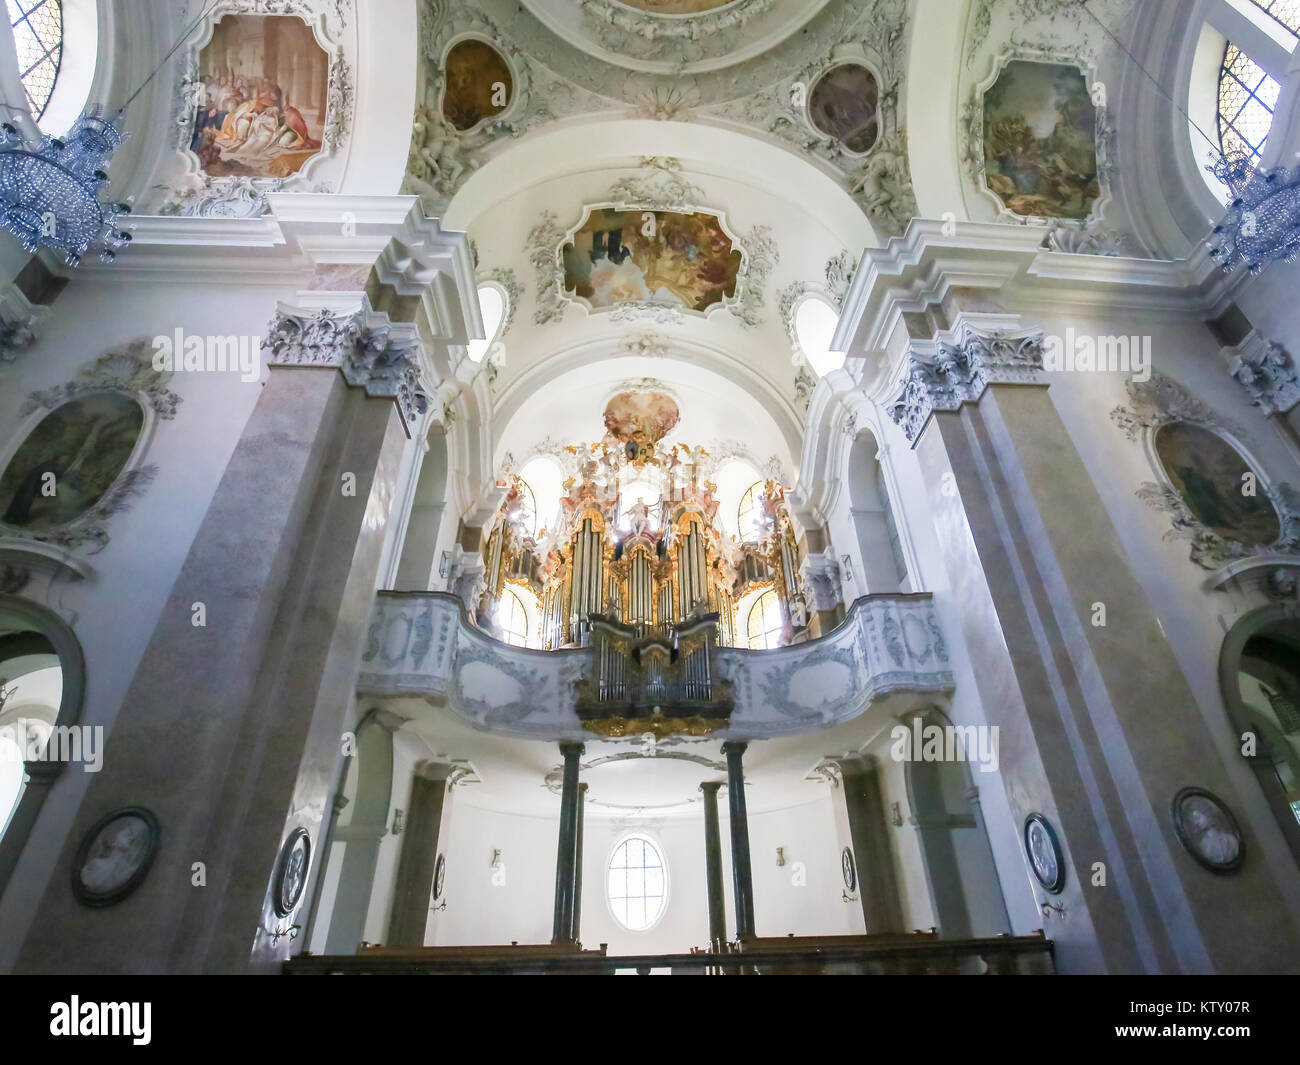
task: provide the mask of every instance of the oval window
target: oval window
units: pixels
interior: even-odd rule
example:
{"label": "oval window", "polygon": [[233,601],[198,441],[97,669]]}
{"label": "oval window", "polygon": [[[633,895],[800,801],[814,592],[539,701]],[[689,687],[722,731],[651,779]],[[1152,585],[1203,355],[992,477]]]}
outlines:
{"label": "oval window", "polygon": [[73,521],[97,504],[125,469],[143,427],[143,409],[132,397],[118,393],[102,393],[76,398],[54,410],[42,420],[19,447],[0,476],[0,523],[30,531],[43,531]]}
{"label": "oval window", "polygon": [[666,906],[667,892],[667,873],[665,860],[657,844],[646,836],[634,835],[626,838],[617,845],[610,859],[607,876],[607,900],[617,921],[625,928],[633,932],[647,931],[660,919]]}
{"label": "oval window", "polygon": [[503,112],[513,99],[513,81],[510,69],[503,56],[487,42],[476,39],[466,39],[455,44],[447,54],[444,68],[445,82],[443,101],[443,115],[452,126],[462,132],[471,130],[485,120]]}
{"label": "oval window", "polygon": [[808,118],[818,131],[839,141],[846,150],[860,154],[868,152],[875,144],[879,135],[878,106],[878,87],[874,75],[865,67],[855,62],[834,67],[819,78],[808,97]]}
{"label": "oval window", "polygon": [[1252,468],[1228,442],[1213,432],[1189,423],[1175,422],[1161,427],[1155,435],[1155,448],[1165,473],[1191,513],[1199,522],[1221,538],[1249,546],[1267,545],[1275,542],[1281,533],[1278,516]]}

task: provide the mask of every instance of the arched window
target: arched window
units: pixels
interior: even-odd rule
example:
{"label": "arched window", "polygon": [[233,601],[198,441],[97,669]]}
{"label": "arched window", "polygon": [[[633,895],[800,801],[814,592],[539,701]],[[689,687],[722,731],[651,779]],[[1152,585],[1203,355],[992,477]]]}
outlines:
{"label": "arched window", "polygon": [[527,611],[518,593],[513,588],[505,587],[497,608],[497,618],[502,630],[502,638],[512,646],[527,647],[529,628]]}
{"label": "arched window", "polygon": [[1252,3],[1282,25],[1293,35],[1300,36],[1300,0],[1251,0]]}
{"label": "arched window", "polygon": [[766,520],[762,506],[765,490],[763,481],[757,481],[748,488],[742,496],[738,506],[737,519],[740,538],[742,542],[754,539],[761,534]]}
{"label": "arched window", "polygon": [[558,461],[550,455],[543,454],[530,459],[518,473],[521,479],[532,491],[538,533],[542,527],[554,531],[560,500],[563,494],[564,471]]}
{"label": "arched window", "polygon": [[845,361],[845,353],[831,351],[830,346],[840,316],[827,300],[811,295],[801,300],[795,309],[793,320],[794,331],[800,348],[818,377],[843,366]]}
{"label": "arched window", "polygon": [[468,358],[475,363],[481,362],[498,338],[507,315],[508,303],[505,292],[497,284],[484,284],[479,286],[477,293],[485,331],[485,340],[471,340],[468,346]]}
{"label": "arched window", "polygon": [[8,9],[21,79],[32,116],[39,121],[49,104],[61,67],[63,51],[63,14],[61,0],[7,0]]}
{"label": "arched window", "polygon": [[655,842],[644,836],[634,835],[626,838],[617,845],[610,859],[607,876],[607,900],[615,919],[627,930],[637,932],[649,930],[663,914],[667,898],[667,868],[663,854]]}
{"label": "arched window", "polygon": [[1220,147],[1224,154],[1245,153],[1252,163],[1258,164],[1267,141],[1280,91],[1280,85],[1236,45],[1228,42],[1221,67],[1218,92],[1218,128]]}
{"label": "arched window", "polygon": [[747,621],[748,644],[750,649],[771,649],[779,646],[784,626],[784,619],[779,598],[774,590],[765,591],[755,602],[750,609]]}

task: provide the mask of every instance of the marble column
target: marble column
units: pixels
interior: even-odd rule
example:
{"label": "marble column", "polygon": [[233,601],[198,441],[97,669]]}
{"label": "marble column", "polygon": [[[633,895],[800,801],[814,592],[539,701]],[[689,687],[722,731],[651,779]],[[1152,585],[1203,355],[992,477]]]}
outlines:
{"label": "marble column", "polygon": [[729,740],[722,745],[728,768],[728,790],[732,855],[734,900],[738,939],[755,937],[751,859],[750,854],[742,759],[748,744]]}
{"label": "marble column", "polygon": [[[999,729],[1001,779],[1018,829],[1030,812],[1042,813],[1056,826],[1067,872],[1062,892],[1050,897],[1030,878],[1037,900],[1053,902],[1050,933],[1062,964],[1074,970],[1133,972],[1276,971],[1281,957],[1292,972],[1300,952],[1280,891],[1266,862],[1249,860],[1231,877],[1207,876],[1178,841],[1169,811],[1173,795],[1193,781],[1240,811],[1245,807],[1233,775],[1241,767],[1226,765],[1153,607],[1134,573],[1091,470],[1080,456],[1041,376],[1043,336],[998,316],[996,327],[980,324],[981,314],[961,312],[956,325],[926,342],[911,341],[906,384],[889,411],[916,448],[950,582],[987,723]],[[1247,854],[1259,846],[1243,818]],[[1104,872],[1106,888],[1093,884]]]}
{"label": "marble column", "polygon": [[444,832],[448,810],[447,797],[450,790],[448,779],[455,767],[444,763],[429,763],[419,767],[413,772],[395,884],[394,898],[386,946],[424,947],[439,844]]}
{"label": "marble column", "polygon": [[575,942],[581,943],[581,921],[583,874],[583,861],[585,818],[585,806],[588,787],[587,783],[580,783],[578,788],[579,794],[577,810],[576,842],[574,866],[573,915],[572,937]]}
{"label": "marble column", "polygon": [[[263,352],[272,367],[249,418],[160,615],[106,744],[103,769],[89,784],[16,964],[17,971],[186,972],[274,971],[292,948],[288,932],[303,921],[311,880],[288,916],[274,912],[271,889],[281,845],[300,827],[317,843],[336,775],[403,446],[406,418],[414,416],[415,338],[353,300],[349,311],[277,315]],[[150,808],[161,823],[163,844],[141,886],[112,908],[94,909],[79,904],[68,889],[76,849],[92,825],[110,811],[133,804]],[[321,863],[313,852],[309,879]]]}
{"label": "marble column", "polygon": [[579,810],[579,760],[585,749],[582,743],[566,741],[559,744],[563,762],[561,805],[555,884],[553,943],[572,943],[574,939],[574,897],[577,848],[577,829]]}
{"label": "marble column", "polygon": [[858,893],[867,934],[904,932],[901,901],[880,780],[879,764],[872,758],[847,758],[839,760],[844,799],[858,877]]}
{"label": "marble column", "polygon": [[726,939],[725,920],[725,906],[718,801],[718,792],[723,782],[704,782],[699,786],[704,798],[704,818],[706,861],[706,882],[710,947],[716,948]]}

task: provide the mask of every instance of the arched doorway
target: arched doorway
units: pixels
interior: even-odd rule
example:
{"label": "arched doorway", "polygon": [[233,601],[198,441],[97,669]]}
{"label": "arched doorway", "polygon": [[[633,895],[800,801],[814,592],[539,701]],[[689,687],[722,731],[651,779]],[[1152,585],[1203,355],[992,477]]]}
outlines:
{"label": "arched doorway", "polygon": [[[911,814],[917,829],[936,926],[945,938],[987,937],[1010,932],[1010,924],[977,793],[966,761],[921,761],[914,756],[904,767]],[[935,707],[919,713],[923,728],[932,725],[944,728],[952,726],[949,718]]]}
{"label": "arched doorway", "polygon": [[1300,863],[1300,621],[1293,609],[1281,604],[1253,611],[1236,624],[1225,639],[1220,658],[1220,682],[1228,717],[1244,756],[1254,772],[1295,859]]}
{"label": "arched doorway", "polygon": [[[79,727],[85,686],[84,658],[77,638],[57,614],[38,604],[12,596],[0,596],[0,719],[0,892],[8,882],[50,789],[67,763],[62,757],[48,757],[51,740],[60,740],[60,752],[72,746],[61,741],[71,728]],[[82,751],[79,737],[73,750]]]}

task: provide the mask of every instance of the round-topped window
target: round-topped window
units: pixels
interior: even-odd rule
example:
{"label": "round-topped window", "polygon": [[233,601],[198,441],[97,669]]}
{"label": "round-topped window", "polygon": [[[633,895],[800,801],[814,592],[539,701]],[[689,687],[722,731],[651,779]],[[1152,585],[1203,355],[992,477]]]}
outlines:
{"label": "round-topped window", "polygon": [[607,900],[615,919],[627,930],[637,932],[647,931],[657,923],[666,908],[667,892],[667,868],[663,854],[658,845],[646,836],[632,835],[623,839],[615,848],[611,856],[607,876]]}

